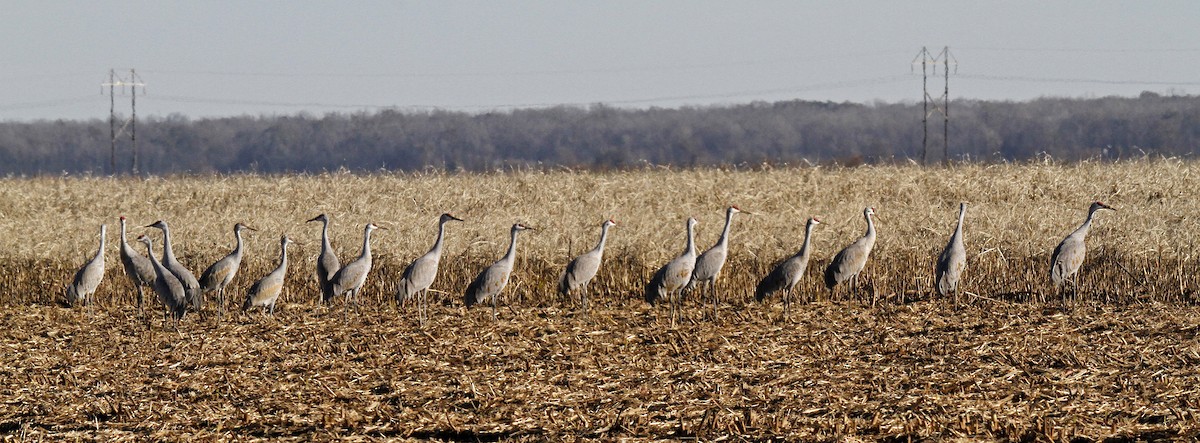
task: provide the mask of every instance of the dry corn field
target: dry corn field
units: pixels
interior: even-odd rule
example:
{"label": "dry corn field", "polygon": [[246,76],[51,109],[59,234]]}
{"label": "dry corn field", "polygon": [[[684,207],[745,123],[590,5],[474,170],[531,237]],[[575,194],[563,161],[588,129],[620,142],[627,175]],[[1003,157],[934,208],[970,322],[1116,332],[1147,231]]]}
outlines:
{"label": "dry corn field", "polygon": [[[1200,175],[1187,160],[1147,160],[1129,163],[1027,164],[933,168],[894,166],[737,170],[648,170],[604,173],[559,172],[130,178],[6,178],[0,183],[0,432],[8,439],[55,440],[431,439],[462,440],[676,439],[1110,441],[1200,437],[1200,324],[1196,248],[1200,227],[1191,216],[1200,205]],[[176,330],[166,325],[152,291],[145,322],[134,308],[134,290],[119,266],[117,217],[129,218],[131,238],[148,233],[161,248],[159,231],[141,227],[163,218],[171,223],[175,253],[196,274],[232,249],[234,222],[253,226],[225,319],[189,314]],[[715,319],[696,297],[687,298],[681,322],[672,326],[665,306],[651,307],[641,297],[651,273],[683,250],[685,219],[695,215],[700,250],[716,242],[729,204],[745,209],[733,221],[729,260],[718,283],[723,302]],[[334,244],[344,264],[359,254],[364,223],[385,226],[371,237],[376,265],[363,289],[361,308],[343,320],[342,300],[320,306],[314,272],[321,226],[304,220],[329,213]],[[393,297],[402,269],[433,244],[438,214],[449,211],[467,221],[449,224],[430,320],[421,327],[413,305],[396,306]],[[824,220],[814,231],[814,257],[796,292],[803,301],[786,313],[777,296],[760,305],[753,300],[753,286],[776,262],[798,250],[810,215]],[[537,229],[521,234],[513,279],[502,294],[498,320],[485,308],[464,309],[461,292],[479,271],[505,253],[510,224],[520,221]],[[879,239],[856,290],[831,299],[820,274],[835,253],[865,232],[862,209],[874,206]],[[1056,244],[1083,221],[1089,203],[1097,199],[1118,209],[1097,214],[1075,292],[1057,293],[1048,282],[1049,257]],[[616,220],[586,314],[555,293],[556,279],[569,258],[593,247],[604,219]],[[965,230],[968,259],[960,303],[933,295],[933,262],[953,230],[959,201],[969,202]],[[237,313],[250,283],[276,267],[280,234],[292,237],[287,286],[274,316]],[[95,253],[101,223],[108,223],[107,271],[93,308],[68,308],[60,302],[74,271]]]}

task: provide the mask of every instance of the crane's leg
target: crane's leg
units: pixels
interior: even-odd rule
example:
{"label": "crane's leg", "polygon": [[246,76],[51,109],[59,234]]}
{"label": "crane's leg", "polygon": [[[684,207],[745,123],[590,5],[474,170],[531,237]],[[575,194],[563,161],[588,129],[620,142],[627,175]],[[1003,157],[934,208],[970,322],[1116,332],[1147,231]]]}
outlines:
{"label": "crane's leg", "polygon": [[492,316],[494,321],[497,320],[497,297],[498,293],[493,293],[491,299]]}

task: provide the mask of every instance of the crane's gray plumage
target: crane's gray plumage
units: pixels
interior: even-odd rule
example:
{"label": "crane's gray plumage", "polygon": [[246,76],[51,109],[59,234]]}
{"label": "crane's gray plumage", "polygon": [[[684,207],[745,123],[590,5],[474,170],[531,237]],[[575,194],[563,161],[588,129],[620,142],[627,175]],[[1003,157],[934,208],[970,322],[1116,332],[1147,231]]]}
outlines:
{"label": "crane's gray plumage", "polygon": [[814,217],[807,220],[805,231],[805,235],[802,246],[798,252],[781,262],[766,276],[758,283],[755,293],[756,300],[761,302],[769,295],[780,290],[784,291],[783,299],[786,306],[790,307],[791,294],[795,285],[800,281],[804,274],[811,256],[811,237],[814,226],[821,223],[818,218]]}
{"label": "crane's gray plumage", "polygon": [[340,262],[331,244],[329,233],[329,226],[330,220],[326,214],[321,214],[307,221],[307,222],[322,221],[322,244],[320,253],[317,259],[316,268],[317,276],[321,294],[321,301],[326,302],[334,297],[333,290],[333,277],[341,268]]}
{"label": "crane's gray plumage", "polygon": [[694,228],[698,221],[694,218],[688,218],[687,223],[687,242],[684,252],[659,269],[647,284],[645,288],[645,300],[652,305],[656,304],[659,299],[666,298],[670,304],[672,321],[673,323],[677,314],[680,294],[686,284],[690,281],[696,260],[696,251],[694,241]]}
{"label": "crane's gray plumage", "polygon": [[373,230],[378,229],[386,229],[369,222],[364,228],[363,244],[360,255],[357,259],[338,270],[331,279],[333,286],[332,296],[336,297],[346,293],[346,305],[353,303],[357,304],[358,295],[372,267],[372,258],[370,246],[370,237]]}
{"label": "crane's gray plumage", "polygon": [[586,311],[588,303],[587,298],[587,287],[598,271],[602,262],[604,249],[609,228],[618,224],[610,219],[602,222],[600,239],[595,247],[591,250],[578,256],[569,262],[559,280],[558,291],[561,295],[567,296],[573,291],[582,288],[580,299],[581,304]]}
{"label": "crane's gray plumage", "polygon": [[438,232],[435,242],[429,251],[409,264],[404,270],[397,289],[397,302],[403,304],[411,297],[417,298],[419,322],[424,323],[427,316],[427,292],[436,278],[438,271],[440,259],[442,252],[446,224],[451,221],[464,221],[449,213],[444,213],[439,217],[438,226]]}
{"label": "crane's gray plumage", "polygon": [[716,282],[725,263],[728,253],[728,242],[730,230],[734,214],[742,212],[737,206],[731,206],[727,209],[724,227],[717,243],[712,247],[702,253],[697,257],[694,269],[687,287],[689,289],[699,286],[702,292],[708,291],[712,298],[713,308],[715,317],[718,301],[718,295],[716,291]]}
{"label": "crane's gray plumage", "polygon": [[1050,277],[1053,284],[1057,288],[1076,274],[1084,260],[1086,253],[1086,247],[1085,240],[1096,212],[1102,209],[1116,210],[1102,202],[1096,201],[1091,204],[1086,218],[1082,225],[1070,234],[1059,243],[1052,256],[1051,262]]}
{"label": "crane's gray plumage", "polygon": [[833,259],[826,269],[824,276],[826,287],[833,290],[837,285],[852,279],[851,286],[856,286],[857,277],[865,266],[876,239],[876,232],[872,217],[874,209],[869,207],[864,209],[863,213],[867,223],[867,229],[866,234],[839,252]]}
{"label": "crane's gray plumage", "polygon": [[94,302],[93,296],[102,280],[105,266],[104,255],[104,250],[106,242],[106,225],[102,224],[100,231],[100,244],[95,256],[81,267],[74,276],[72,283],[68,286],[66,295],[68,303],[72,305],[90,305]]}
{"label": "crane's gray plumage", "polygon": [[174,275],[183,286],[186,296],[187,305],[198,311],[203,307],[203,295],[198,281],[191,272],[178,261],[174,255],[169,227],[165,221],[159,220],[152,224],[145,227],[159,228],[163,233],[164,237],[164,251],[161,263],[172,275]]}
{"label": "crane's gray plumage", "polygon": [[156,278],[152,286],[160,301],[166,309],[166,313],[171,316],[176,323],[185,316],[187,307],[186,295],[183,285],[169,270],[158,261],[153,252],[152,240],[147,235],[140,235],[137,240],[145,244],[148,252],[148,258],[151,262],[156,274]]}
{"label": "crane's gray plumage", "polygon": [[468,307],[481,303],[490,298],[494,317],[496,316],[497,297],[507,284],[511,275],[515,261],[518,232],[534,229],[520,223],[512,225],[510,232],[510,244],[506,254],[500,259],[479,273],[467,288],[464,294],[464,303]]}
{"label": "crane's gray plumage", "polygon": [[153,266],[149,259],[137,252],[127,243],[126,228],[126,217],[120,216],[120,258],[125,272],[137,290],[137,305],[139,312],[143,309],[144,297],[143,286],[152,287],[156,277]]}
{"label": "crane's gray plumage", "polygon": [[281,249],[279,266],[274,270],[254,283],[251,287],[242,308],[245,311],[259,305],[272,314],[277,301],[282,292],[285,281],[287,268],[287,247],[292,241],[285,235],[281,237],[280,244]]}
{"label": "crane's gray plumage", "polygon": [[243,254],[243,248],[242,229],[256,230],[241,223],[236,223],[233,228],[236,244],[232,252],[208,267],[202,274],[199,280],[202,293],[217,292],[218,298],[218,316],[222,315],[225,309],[225,302],[224,291],[226,286],[231,283],[239,269]]}
{"label": "crane's gray plumage", "polygon": [[967,206],[965,202],[960,203],[960,207],[957,226],[949,242],[939,256],[935,269],[936,286],[940,295],[945,296],[952,293],[957,296],[957,286],[961,276],[967,264],[963,233],[965,214]]}

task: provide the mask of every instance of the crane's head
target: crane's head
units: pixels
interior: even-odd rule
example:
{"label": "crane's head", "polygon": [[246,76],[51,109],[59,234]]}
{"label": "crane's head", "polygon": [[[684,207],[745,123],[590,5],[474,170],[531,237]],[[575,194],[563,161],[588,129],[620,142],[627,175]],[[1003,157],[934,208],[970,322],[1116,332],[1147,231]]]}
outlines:
{"label": "crane's head", "polygon": [[869,217],[873,215],[875,215],[875,211],[873,207],[868,207],[864,209],[864,215],[865,217]]}
{"label": "crane's head", "polygon": [[744,213],[748,215],[754,215],[753,213],[739,209],[741,208],[736,205],[732,205],[728,208],[727,212],[731,214],[738,213]]}
{"label": "crane's head", "polygon": [[307,222],[311,222],[318,221],[328,223],[329,219],[326,214],[323,213],[306,221]]}
{"label": "crane's head", "polygon": [[294,243],[286,234],[281,236],[281,247],[287,248],[285,247],[288,245]]}
{"label": "crane's head", "polygon": [[136,241],[137,241],[152,247],[152,240],[146,235],[142,234],[137,237]]}
{"label": "crane's head", "polygon": [[689,229],[694,227],[695,225],[699,224],[699,221],[693,217],[689,217],[687,221],[687,226]]}
{"label": "crane's head", "polygon": [[369,232],[377,229],[386,230],[388,229],[385,227],[380,226],[373,223],[368,223],[364,228],[365,232]]}
{"label": "crane's head", "polygon": [[535,230],[535,229],[522,223],[517,223],[512,226],[512,231],[517,232],[527,230]]}
{"label": "crane's head", "polygon": [[126,221],[126,217],[122,215],[122,216],[119,217],[119,220],[122,222]]}
{"label": "crane's head", "polygon": [[602,223],[602,228],[606,228],[617,225],[618,223],[614,220],[612,219],[608,219]]}
{"label": "crane's head", "polygon": [[165,231],[168,227],[166,222],[162,220],[159,220],[149,225],[145,226],[147,228],[155,228],[160,229]]}
{"label": "crane's head", "polygon": [[440,216],[439,223],[446,223],[450,221],[456,221],[463,222],[464,220],[455,216],[448,212],[444,213]]}
{"label": "crane's head", "polygon": [[246,230],[257,231],[257,229],[248,226],[240,222],[235,224],[234,228],[235,232],[239,232],[243,230]]}
{"label": "crane's head", "polygon": [[1107,209],[1115,211],[1117,210],[1113,208],[1100,201],[1096,201],[1092,203],[1090,209],[1089,207],[1089,212],[1094,212],[1101,209]]}
{"label": "crane's head", "polygon": [[818,218],[814,216],[809,219],[808,222],[809,225],[815,225],[823,223]]}

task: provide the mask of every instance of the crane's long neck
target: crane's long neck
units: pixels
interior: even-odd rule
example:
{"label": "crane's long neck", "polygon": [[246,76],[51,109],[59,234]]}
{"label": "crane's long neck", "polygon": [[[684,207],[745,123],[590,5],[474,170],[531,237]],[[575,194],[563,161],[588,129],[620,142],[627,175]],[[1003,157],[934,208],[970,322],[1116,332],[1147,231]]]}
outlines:
{"label": "crane's long neck", "polygon": [[235,248],[232,254],[240,260],[243,252],[243,240],[240,229],[235,229],[235,235],[236,243]]}
{"label": "crane's long neck", "polygon": [[96,258],[102,261],[104,256],[104,251],[106,244],[106,226],[102,225],[101,229],[100,240],[100,245],[97,251]]}
{"label": "crane's long neck", "polygon": [[875,225],[873,221],[873,217],[869,214],[865,215],[867,226],[867,230],[864,236],[870,242],[873,244],[876,236],[876,230]]}
{"label": "crane's long neck", "polygon": [[155,257],[152,242],[146,242],[145,244],[147,248],[147,254],[152,264],[156,270],[162,266],[158,259]]}
{"label": "crane's long neck", "polygon": [[281,241],[281,251],[280,264],[279,269],[286,269],[287,265],[287,251],[288,241]]}
{"label": "crane's long neck", "polygon": [[127,244],[126,227],[126,222],[123,218],[120,221],[120,240],[123,246]]}
{"label": "crane's long neck", "polygon": [[815,223],[809,222],[806,226],[806,231],[805,236],[799,255],[804,256],[808,256],[809,252],[811,240],[811,236]]}
{"label": "crane's long neck", "polygon": [[174,257],[171,240],[171,235],[168,227],[164,225],[161,229],[162,229],[164,237],[164,247],[163,260],[169,262],[174,260]]}
{"label": "crane's long neck", "polygon": [[520,231],[517,229],[512,229],[511,232],[510,245],[505,255],[502,259],[503,262],[511,263],[514,261],[516,253],[518,233]]}
{"label": "crane's long neck", "polygon": [[687,227],[687,242],[685,251],[685,255],[695,255],[696,251],[694,241],[694,231],[693,224],[689,223]]}
{"label": "crane's long neck", "polygon": [[1090,229],[1096,210],[1090,210],[1085,220],[1080,227],[1075,230],[1074,234],[1077,234],[1081,236],[1086,236]]}
{"label": "crane's long neck", "polygon": [[359,258],[369,260],[371,259],[370,241],[371,229],[365,229],[363,242],[362,251]]}
{"label": "crane's long neck", "polygon": [[604,224],[602,226],[602,230],[600,238],[597,244],[593,250],[602,253],[605,245],[608,231],[610,225]]}
{"label": "crane's long neck", "polygon": [[963,233],[963,228],[965,216],[965,212],[966,208],[964,207],[960,209],[958,221],[953,237],[961,242],[961,240]]}
{"label": "crane's long neck", "polygon": [[444,237],[445,227],[446,222],[439,222],[438,234],[434,244],[431,248],[429,252],[435,255],[440,255],[442,249]]}
{"label": "crane's long neck", "polygon": [[734,213],[733,211],[728,211],[727,215],[722,233],[718,240],[717,245],[723,245],[727,244],[732,221]]}
{"label": "crane's long neck", "polygon": [[329,223],[327,219],[323,221],[322,236],[322,253],[332,250],[331,243],[329,237]]}

